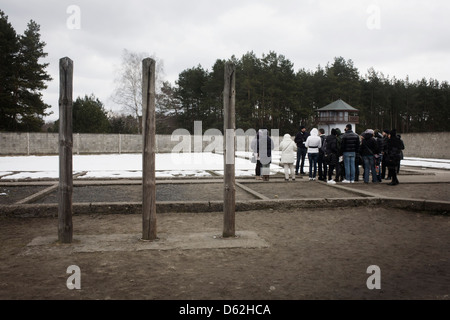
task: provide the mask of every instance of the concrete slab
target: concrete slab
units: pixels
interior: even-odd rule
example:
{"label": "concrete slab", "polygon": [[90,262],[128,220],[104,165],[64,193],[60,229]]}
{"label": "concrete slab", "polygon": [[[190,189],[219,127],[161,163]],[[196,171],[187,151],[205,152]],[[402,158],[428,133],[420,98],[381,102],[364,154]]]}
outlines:
{"label": "concrete slab", "polygon": [[67,251],[68,254],[73,253],[113,252],[122,251],[167,250],[217,249],[228,248],[264,248],[269,247],[269,243],[260,237],[253,231],[236,231],[236,237],[230,238],[223,238],[219,232],[205,232],[185,234],[172,234],[164,233],[158,234],[158,240],[152,241],[148,241],[142,240],[140,234],[81,235],[75,235],[72,244],[62,244],[57,242],[57,237],[53,236],[42,236],[34,238],[24,249],[23,255],[43,254],[43,252],[62,251]]}

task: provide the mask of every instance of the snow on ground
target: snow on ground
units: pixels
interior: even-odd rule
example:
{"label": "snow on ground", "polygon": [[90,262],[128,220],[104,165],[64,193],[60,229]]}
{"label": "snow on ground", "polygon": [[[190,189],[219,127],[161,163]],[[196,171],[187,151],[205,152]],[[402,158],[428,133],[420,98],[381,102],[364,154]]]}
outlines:
{"label": "snow on ground", "polygon": [[[142,178],[142,154],[103,154],[101,155],[73,155],[73,174],[83,174],[78,179],[101,178]],[[156,155],[156,178],[182,177],[210,177],[214,175],[223,175],[223,155],[212,153],[165,153]],[[24,156],[0,157],[0,180],[37,179],[59,179],[59,156]],[[236,152],[235,165],[237,177],[253,176],[255,171],[255,164],[250,162],[251,152]],[[440,159],[407,158],[402,161],[402,165],[407,166],[444,169],[450,169],[450,160]],[[283,172],[283,169],[279,167],[280,151],[274,151],[271,167],[271,173]],[[305,160],[305,171],[309,165],[308,160]]]}
{"label": "snow on ground", "polygon": [[[80,179],[99,178],[142,178],[142,154],[109,154],[107,155],[73,155],[73,170],[74,174],[85,173],[79,177]],[[223,175],[223,155],[211,153],[166,153],[155,155],[156,177],[210,177],[216,175]],[[15,180],[20,179],[40,179],[44,178],[59,179],[59,156],[15,156],[13,157],[0,157],[0,179],[11,179]],[[237,157],[235,159],[236,176],[249,176],[254,175],[255,165],[248,159]],[[281,169],[275,163],[271,165],[271,170],[274,174]]]}

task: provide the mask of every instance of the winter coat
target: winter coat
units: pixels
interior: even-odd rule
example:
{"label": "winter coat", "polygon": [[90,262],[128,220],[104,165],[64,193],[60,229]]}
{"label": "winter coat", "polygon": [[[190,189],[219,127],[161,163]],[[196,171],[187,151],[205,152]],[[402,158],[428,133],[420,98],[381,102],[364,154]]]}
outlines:
{"label": "winter coat", "polygon": [[320,137],[319,136],[318,131],[315,127],[313,130],[312,128],[310,135],[307,139],[305,143],[305,147],[308,148],[308,153],[319,153],[319,147],[320,149],[322,145],[322,141]]}
{"label": "winter coat", "polygon": [[297,147],[295,143],[292,139],[290,135],[291,134],[285,134],[280,144],[281,156],[280,163],[283,164],[293,164],[295,161],[295,153],[297,149]]}
{"label": "winter coat", "polygon": [[390,167],[397,167],[400,162],[402,154],[402,150],[404,149],[404,145],[401,139],[398,138],[395,132],[396,131],[392,131],[390,137],[387,141],[386,152],[385,157],[387,166]]}
{"label": "winter coat", "polygon": [[330,135],[326,137],[325,155],[326,154],[334,154],[338,155],[338,151],[337,138],[335,135]]}
{"label": "winter coat", "polygon": [[340,130],[339,128],[335,128],[336,132],[337,144],[338,156],[342,156],[342,149],[341,147],[342,143],[342,139],[343,135]]}
{"label": "winter coat", "polygon": [[386,145],[386,141],[383,136],[379,133],[375,137],[375,139],[377,142],[379,150],[379,154],[380,153],[384,152]]}
{"label": "winter coat", "polygon": [[325,144],[325,148],[324,153],[325,151],[325,156],[329,165],[336,165],[338,162],[339,153],[337,136],[336,136],[332,134],[325,138],[326,142]]}
{"label": "winter coat", "polygon": [[360,143],[360,139],[358,135],[351,130],[349,130],[342,136],[341,149],[341,153],[348,152],[357,152],[359,151]]}
{"label": "winter coat", "polygon": [[307,139],[310,135],[309,133],[305,131],[306,132],[299,131],[296,135],[296,136],[294,140],[297,145],[298,148],[305,149],[305,143]]}
{"label": "winter coat", "polygon": [[387,144],[389,139],[388,136],[383,136],[382,141],[382,152],[387,153]]}
{"label": "winter coat", "polygon": [[361,156],[369,156],[379,154],[380,152],[378,144],[373,135],[369,134],[363,134],[363,138],[360,147],[359,152]]}

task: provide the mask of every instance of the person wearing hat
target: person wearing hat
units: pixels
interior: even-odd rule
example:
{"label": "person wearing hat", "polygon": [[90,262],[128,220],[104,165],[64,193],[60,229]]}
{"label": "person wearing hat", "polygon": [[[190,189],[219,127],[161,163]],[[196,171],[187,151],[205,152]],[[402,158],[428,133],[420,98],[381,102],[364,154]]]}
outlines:
{"label": "person wearing hat", "polygon": [[304,169],[304,165],[307,152],[307,148],[305,145],[306,141],[310,134],[307,132],[305,126],[300,126],[300,130],[296,135],[294,141],[297,145],[297,157],[296,161],[295,174],[298,175],[299,173],[299,168],[301,174],[305,174]]}
{"label": "person wearing hat", "polygon": [[379,153],[379,149],[378,144],[374,137],[374,130],[368,129],[361,136],[362,138],[360,146],[359,152],[362,157],[363,161],[364,173],[363,175],[364,179],[364,183],[369,183],[369,173],[373,174],[372,175],[372,183],[379,183],[378,177],[376,171],[375,163],[376,157]]}

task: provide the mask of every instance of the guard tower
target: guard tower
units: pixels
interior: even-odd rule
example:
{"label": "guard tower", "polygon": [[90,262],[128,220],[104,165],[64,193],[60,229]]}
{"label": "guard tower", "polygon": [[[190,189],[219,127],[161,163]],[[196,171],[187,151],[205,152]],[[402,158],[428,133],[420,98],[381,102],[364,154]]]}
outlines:
{"label": "guard tower", "polygon": [[330,134],[333,128],[339,128],[343,132],[347,124],[352,124],[354,133],[355,132],[356,124],[359,124],[359,118],[358,113],[359,111],[340,99],[322,108],[317,110],[318,114],[317,123],[319,128],[317,129],[324,128],[326,136]]}

